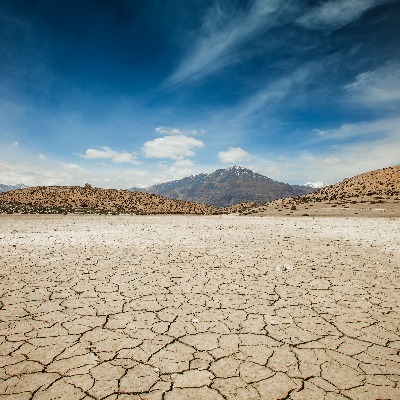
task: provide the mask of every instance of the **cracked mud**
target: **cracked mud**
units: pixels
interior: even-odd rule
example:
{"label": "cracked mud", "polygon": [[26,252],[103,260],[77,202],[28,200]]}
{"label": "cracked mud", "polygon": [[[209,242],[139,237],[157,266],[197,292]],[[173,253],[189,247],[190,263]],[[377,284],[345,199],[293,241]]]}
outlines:
{"label": "cracked mud", "polygon": [[1,267],[0,273],[0,397],[6,399],[142,399],[150,400],[289,399],[295,400],[400,399],[400,278],[400,223],[399,219],[291,218],[269,218],[226,216],[197,217],[171,216],[125,217],[71,216],[0,216]]}

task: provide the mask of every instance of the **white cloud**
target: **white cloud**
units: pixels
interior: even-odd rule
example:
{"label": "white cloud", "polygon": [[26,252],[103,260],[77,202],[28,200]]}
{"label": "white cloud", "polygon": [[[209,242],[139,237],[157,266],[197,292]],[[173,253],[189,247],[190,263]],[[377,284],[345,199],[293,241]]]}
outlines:
{"label": "white cloud", "polygon": [[162,183],[169,181],[178,180],[194,174],[194,169],[193,171],[192,166],[184,161],[191,161],[189,160],[178,160],[170,164],[166,163],[162,163],[159,166],[158,173],[153,177],[152,184]]}
{"label": "white cloud", "polygon": [[47,160],[47,157],[43,154],[39,154],[38,158],[43,161]]}
{"label": "white cloud", "polygon": [[251,157],[251,154],[239,147],[229,147],[228,150],[219,152],[218,154],[218,158],[221,162],[226,163],[234,163],[250,161]]}
{"label": "white cloud", "polygon": [[132,188],[136,187],[137,188],[144,188],[148,186],[146,181],[148,181],[149,173],[146,171],[132,168],[128,168],[118,172],[113,179],[107,178],[107,186],[113,187]]}
{"label": "white cloud", "polygon": [[275,176],[280,174],[283,172],[273,163],[269,163],[271,164],[267,165],[264,163],[262,163],[261,166],[262,169],[261,170],[263,175],[268,176],[266,177]]}
{"label": "white cloud", "polygon": [[314,164],[326,166],[337,166],[343,164],[344,162],[342,158],[331,156],[327,156],[329,157],[313,157],[312,161]]}
{"label": "white cloud", "polygon": [[155,131],[160,134],[165,135],[196,135],[203,134],[205,131],[203,129],[199,130],[194,129],[190,130],[184,130],[165,126],[161,126],[156,128],[155,127]]}
{"label": "white cloud", "polygon": [[195,154],[193,150],[197,148],[202,148],[205,144],[200,140],[182,135],[177,135],[175,136],[168,136],[154,139],[154,140],[144,143],[142,150],[145,157],[148,158],[167,158],[175,160],[180,160],[189,157],[193,157]]}
{"label": "white cloud", "polygon": [[194,173],[193,172],[192,168],[193,164],[191,160],[183,159],[182,160],[178,160],[173,163],[163,171],[162,175],[164,179],[164,181],[181,179],[190,175]]}
{"label": "white cloud", "polygon": [[83,168],[76,164],[72,163],[61,163],[62,167],[66,170],[83,172],[84,170]]}
{"label": "white cloud", "polygon": [[297,20],[298,23],[308,28],[317,29],[323,29],[327,27],[337,29],[355,20],[368,10],[380,4],[386,3],[391,0],[332,0],[324,2],[320,5],[312,9]]}
{"label": "white cloud", "polygon": [[149,175],[147,171],[140,170],[131,168],[124,170],[124,175],[137,178],[140,177],[140,178],[145,177]]}
{"label": "white cloud", "polygon": [[[274,24],[274,16],[278,10],[282,7],[282,2],[278,0],[254,0],[252,5],[247,13],[238,14],[236,9],[223,10],[220,3],[217,2],[214,8],[213,7],[205,20],[202,29],[203,32],[195,44],[190,47],[194,50],[189,53],[175,72],[169,79],[167,83],[171,85],[182,83],[186,81],[204,76],[227,65],[238,61],[240,57],[232,55],[232,51],[238,46],[244,43],[253,37],[260,31]],[[230,2],[222,4],[227,7]]]}
{"label": "white cloud", "polygon": [[372,106],[381,106],[386,107],[391,104],[398,105],[400,101],[400,63],[396,62],[390,62],[380,67],[373,71],[368,71],[360,74],[356,77],[355,81],[350,84],[345,86],[344,88],[351,96],[353,101]]}
{"label": "white cloud", "polygon": [[192,167],[194,164],[191,160],[187,159],[182,159],[174,162],[174,166],[177,167]]}
{"label": "white cloud", "polygon": [[94,149],[87,149],[83,157],[87,159],[106,159],[111,161],[115,163],[126,163],[134,165],[141,164],[137,159],[136,153],[132,152],[131,153],[123,151],[119,152],[111,149],[111,148],[104,146],[100,150]]}

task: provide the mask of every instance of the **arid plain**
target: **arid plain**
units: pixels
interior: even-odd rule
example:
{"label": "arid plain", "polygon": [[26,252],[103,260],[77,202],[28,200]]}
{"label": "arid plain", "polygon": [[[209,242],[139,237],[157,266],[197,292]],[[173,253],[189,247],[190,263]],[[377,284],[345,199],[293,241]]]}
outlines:
{"label": "arid plain", "polygon": [[396,218],[316,218],[310,217],[200,216],[0,215],[1,270],[0,291],[0,396],[5,399],[146,399],[150,400],[251,399],[358,400],[400,398],[400,220]]}

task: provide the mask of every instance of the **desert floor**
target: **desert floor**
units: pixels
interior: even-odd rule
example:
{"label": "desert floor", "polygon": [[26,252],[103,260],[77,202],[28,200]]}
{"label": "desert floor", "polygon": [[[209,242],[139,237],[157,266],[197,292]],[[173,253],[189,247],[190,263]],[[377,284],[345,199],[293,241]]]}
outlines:
{"label": "desert floor", "polygon": [[348,218],[203,216],[57,216],[1,215],[0,220],[0,397],[6,399],[147,399],[151,400],[278,399],[330,400],[343,399],[400,399],[400,219],[380,218]]}

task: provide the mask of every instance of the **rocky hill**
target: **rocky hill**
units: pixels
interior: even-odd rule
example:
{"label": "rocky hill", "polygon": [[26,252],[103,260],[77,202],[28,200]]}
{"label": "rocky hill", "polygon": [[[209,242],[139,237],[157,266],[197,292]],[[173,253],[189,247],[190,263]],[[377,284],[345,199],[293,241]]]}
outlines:
{"label": "rocky hill", "polygon": [[22,189],[29,187],[23,184],[12,185],[0,184],[0,193],[5,192],[21,189]]}
{"label": "rocky hill", "polygon": [[336,184],[328,186],[309,194],[299,197],[291,197],[275,201],[259,206],[251,206],[241,212],[245,214],[263,213],[267,214],[312,215],[359,214],[365,215],[376,214],[397,216],[400,211],[400,166],[381,169],[369,172],[350,178],[344,180]]}
{"label": "rocky hill", "polygon": [[92,188],[89,184],[84,187],[72,186],[31,187],[4,193],[0,193],[0,213],[78,213],[109,214],[129,213],[134,214],[212,214],[216,212],[215,208],[208,205],[168,199],[158,195],[121,190]]}
{"label": "rocky hill", "polygon": [[226,169],[219,169],[212,173],[208,174],[202,174],[191,176],[178,180],[155,185],[144,189],[133,188],[132,190],[161,195],[170,198],[202,203],[210,204],[216,207],[228,207],[235,204],[250,202],[253,203],[262,204],[277,199],[292,196],[299,196],[314,191],[315,189],[308,187],[293,185],[275,181],[269,178],[245,168],[238,166],[234,166]]}

